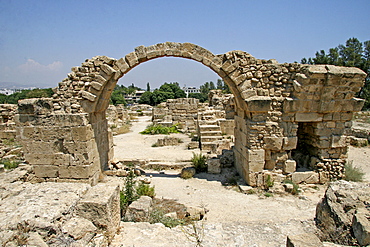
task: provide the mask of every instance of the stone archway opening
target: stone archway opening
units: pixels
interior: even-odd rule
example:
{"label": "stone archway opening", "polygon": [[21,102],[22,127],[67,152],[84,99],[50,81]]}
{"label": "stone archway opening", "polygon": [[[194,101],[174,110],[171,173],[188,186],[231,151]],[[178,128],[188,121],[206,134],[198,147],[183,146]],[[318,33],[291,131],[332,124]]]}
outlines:
{"label": "stone archway opening", "polygon": [[[129,144],[122,136],[114,136],[115,148],[115,159],[128,163],[140,164],[143,168],[163,166],[180,167],[188,164],[193,155],[193,152],[199,153],[200,146],[206,152],[205,148],[206,144],[218,138],[226,140],[226,133],[222,136],[221,127],[223,132],[230,131],[226,123],[226,119],[219,123],[224,114],[207,115],[208,118],[212,117],[214,128],[218,127],[218,132],[211,133],[211,136],[200,138],[197,130],[200,125],[204,125],[202,116],[207,109],[207,114],[211,114],[210,109],[207,104],[200,103],[199,99],[191,98],[186,99],[184,96],[177,99],[170,99],[161,103],[159,107],[154,107],[150,114],[152,121],[146,123],[142,123],[144,117],[139,117],[134,123],[134,131],[138,132],[138,125],[142,127],[141,131],[150,124],[158,124],[168,127],[176,125],[183,134],[173,134],[169,137],[144,135],[135,135],[131,132],[127,135],[127,139],[131,139]],[[145,80],[140,80],[141,84],[134,81],[134,77],[130,74],[148,73],[149,62],[158,70],[154,72],[163,74],[164,79],[167,77],[166,73],[170,74],[170,80],[163,80],[159,83],[155,84],[150,83],[152,91],[154,89],[153,85],[162,85],[166,83],[178,82],[181,89],[184,84],[180,76],[173,76],[178,72],[183,75],[187,73],[191,74],[200,70],[204,73],[208,70],[207,76],[212,78],[216,85],[217,79],[222,79],[207,67],[198,62],[182,58],[165,57],[159,58],[140,64],[124,76],[117,83],[131,86],[133,82],[138,87],[145,88],[147,82],[150,82],[150,76]],[[144,110],[149,108],[144,105],[139,105],[128,108],[134,110],[129,113],[136,115],[136,109],[142,109],[141,113],[149,114]],[[192,81],[187,78],[189,82],[194,81],[198,83],[194,85],[186,83],[189,86],[199,86],[200,81],[195,74]],[[168,69],[160,67],[171,64],[171,69],[176,71],[167,72]],[[165,143],[170,146],[174,143],[178,137],[181,142],[170,148]],[[137,146],[138,139],[141,141],[141,147]],[[198,144],[202,139],[203,147]],[[183,68],[188,64],[191,68]],[[222,110],[217,109],[217,113]],[[168,152],[169,148],[173,152]],[[141,153],[136,151],[141,149]],[[211,121],[206,122],[211,124]],[[176,66],[172,64],[179,64]]]}
{"label": "stone archway opening", "polygon": [[[101,172],[112,157],[113,151],[112,138],[108,133],[105,112],[109,104],[112,91],[120,78],[141,63],[160,57],[178,57],[190,59],[201,63],[212,70],[226,82],[235,97],[235,144],[234,149],[235,165],[239,173],[250,186],[263,186],[268,178],[278,180],[284,177],[294,179],[296,173],[296,163],[290,155],[291,150],[297,149],[297,143],[311,144],[315,159],[311,158],[310,165],[315,168],[309,178],[314,182],[325,182],[329,179],[343,178],[344,165],[347,153],[346,133],[351,124],[352,113],[361,110],[364,100],[353,98],[363,85],[366,74],[360,69],[323,65],[280,64],[273,60],[265,60],[257,59],[244,51],[231,51],[217,56],[202,47],[189,43],[166,42],[146,47],[141,45],[123,58],[117,59],[101,56],[86,60],[81,66],[72,68],[72,72],[60,83],[52,99],[35,99],[20,101],[17,119],[18,135],[26,150],[26,160],[33,165],[36,177],[48,181],[81,181],[95,184],[98,180]],[[301,123],[308,123],[313,132],[308,141],[304,141],[302,133],[308,133]]]}

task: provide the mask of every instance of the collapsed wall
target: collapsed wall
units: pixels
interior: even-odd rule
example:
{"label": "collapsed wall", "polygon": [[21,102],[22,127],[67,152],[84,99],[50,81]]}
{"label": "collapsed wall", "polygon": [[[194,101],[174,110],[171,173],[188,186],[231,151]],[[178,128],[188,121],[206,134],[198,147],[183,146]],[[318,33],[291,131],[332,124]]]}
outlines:
{"label": "collapsed wall", "polygon": [[[250,185],[259,186],[265,183],[267,176],[273,176],[277,179],[286,177],[280,175],[281,173],[290,177],[296,177],[296,182],[301,182],[307,179],[312,183],[325,182],[331,179],[344,177],[344,166],[347,156],[347,135],[350,129],[353,112],[360,111],[363,105],[363,100],[354,98],[356,92],[360,90],[366,74],[356,68],[350,68],[327,65],[310,66],[297,64],[261,64],[244,67],[246,72],[238,76],[243,78],[238,86],[246,98],[246,110],[238,109],[238,113],[235,117],[236,131],[235,155],[237,167],[239,171]],[[278,171],[274,174],[268,171]],[[302,175],[298,172],[307,172]]]}

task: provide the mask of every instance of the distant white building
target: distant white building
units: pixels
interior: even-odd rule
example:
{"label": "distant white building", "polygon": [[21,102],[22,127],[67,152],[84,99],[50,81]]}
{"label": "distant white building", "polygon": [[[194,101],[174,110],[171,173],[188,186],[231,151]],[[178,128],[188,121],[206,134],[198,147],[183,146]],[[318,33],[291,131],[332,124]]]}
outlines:
{"label": "distant white building", "polygon": [[138,90],[136,91],[132,94],[126,95],[125,98],[128,102],[129,101],[137,102],[141,99],[140,98],[144,92],[147,92],[142,90]]}
{"label": "distant white building", "polygon": [[191,93],[200,93],[200,89],[199,89],[195,87],[188,87],[184,86],[182,89],[185,93],[188,98],[188,95]]}
{"label": "distant white building", "polygon": [[14,89],[8,89],[2,88],[4,89],[0,89],[0,94],[9,95],[10,95],[16,92],[16,90]]}

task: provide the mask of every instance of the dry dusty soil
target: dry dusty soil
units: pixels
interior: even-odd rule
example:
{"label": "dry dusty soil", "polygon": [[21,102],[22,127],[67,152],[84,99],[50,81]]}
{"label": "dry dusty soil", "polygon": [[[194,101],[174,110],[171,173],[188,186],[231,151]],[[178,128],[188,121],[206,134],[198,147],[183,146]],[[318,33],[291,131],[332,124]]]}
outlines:
{"label": "dry dusty soil", "polygon": [[[195,228],[187,227],[166,228],[161,224],[123,222],[121,232],[112,242],[112,246],[196,246],[195,235],[200,237],[200,246],[286,246],[286,236],[309,232],[316,232],[314,221],[316,206],[325,191],[325,185],[302,187],[303,192],[297,196],[274,194],[270,197],[266,197],[261,191],[255,194],[243,194],[234,187],[229,188],[222,185],[221,181],[236,174],[226,172],[219,175],[199,174],[194,178],[185,180],[178,177],[178,171],[167,171],[163,174],[153,171],[148,171],[148,175],[152,175],[152,183],[155,187],[156,197],[170,198],[189,206],[197,206],[204,207],[209,210],[205,220],[197,223]],[[151,147],[160,136],[139,135],[139,131],[143,130],[150,122],[148,117],[142,117],[132,124],[132,132],[114,137],[115,149],[115,158],[134,158],[171,161],[190,160],[193,151],[185,150],[189,137],[177,133],[178,138],[184,138],[184,144],[180,146],[155,148]],[[370,182],[370,168],[369,163],[370,147],[358,148],[351,147],[349,158],[353,160],[354,165],[362,168],[367,173],[366,178]],[[326,242],[324,246],[337,246]]]}

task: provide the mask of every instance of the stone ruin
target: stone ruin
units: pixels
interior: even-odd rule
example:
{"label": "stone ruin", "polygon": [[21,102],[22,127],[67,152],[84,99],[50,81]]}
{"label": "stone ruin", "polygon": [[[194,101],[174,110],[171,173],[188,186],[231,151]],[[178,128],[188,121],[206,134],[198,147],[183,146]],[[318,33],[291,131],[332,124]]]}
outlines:
{"label": "stone ruin", "polygon": [[0,104],[0,139],[11,139],[16,137],[16,128],[14,120],[14,117],[16,113],[17,109],[17,105],[11,104]]}
{"label": "stone ruin", "polygon": [[[149,60],[162,57],[180,57],[194,60],[208,67],[221,77],[229,87],[233,94],[233,115],[235,143],[233,150],[235,158],[235,165],[239,173],[250,186],[262,186],[268,178],[277,181],[288,178],[298,181],[317,183],[343,177],[344,167],[347,156],[347,136],[350,130],[353,113],[361,110],[364,103],[363,99],[356,99],[355,95],[363,85],[366,75],[361,69],[326,65],[304,65],[296,63],[279,64],[274,60],[265,60],[257,59],[243,51],[231,51],[217,56],[202,47],[189,43],[166,42],[146,47],[140,45],[131,53],[120,59],[98,56],[88,59],[78,67],[73,67],[71,72],[54,90],[53,98],[20,100],[16,117],[17,136],[24,148],[25,158],[34,168],[35,176],[44,181],[72,181],[96,184],[113,156],[113,143],[106,116],[111,94],[118,80],[136,66]],[[186,127],[193,130],[196,125],[190,124]]]}

